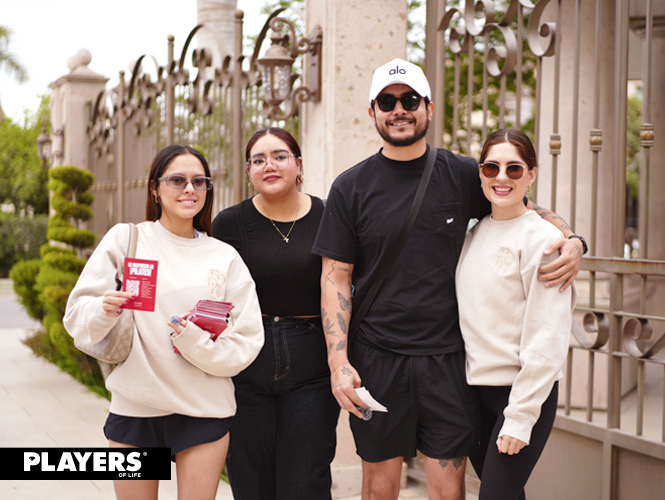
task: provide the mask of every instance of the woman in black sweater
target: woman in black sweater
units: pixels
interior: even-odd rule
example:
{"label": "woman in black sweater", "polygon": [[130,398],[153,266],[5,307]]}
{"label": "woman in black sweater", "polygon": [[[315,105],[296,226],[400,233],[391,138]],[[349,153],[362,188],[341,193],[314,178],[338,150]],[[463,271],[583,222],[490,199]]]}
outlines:
{"label": "woman in black sweater", "polygon": [[263,317],[266,339],[263,349],[254,363],[234,379],[238,409],[231,428],[231,441],[227,464],[235,500],[308,499],[331,499],[330,464],[334,456],[339,408],[331,392],[325,342],[320,319],[320,290],[321,260],[311,250],[323,209],[322,199],[299,192],[298,187],[302,182],[302,160],[299,146],[293,137],[283,129],[269,128],[256,132],[246,146],[247,175],[259,194],[219,213],[213,221],[213,235],[236,248],[246,263],[256,284]]}

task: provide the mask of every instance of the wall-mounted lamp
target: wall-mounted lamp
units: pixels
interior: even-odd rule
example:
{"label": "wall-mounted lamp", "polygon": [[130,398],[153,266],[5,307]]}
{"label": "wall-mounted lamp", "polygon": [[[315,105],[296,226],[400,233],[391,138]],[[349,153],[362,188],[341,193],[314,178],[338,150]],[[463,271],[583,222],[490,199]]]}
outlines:
{"label": "wall-mounted lamp", "polygon": [[[321,66],[322,30],[318,24],[307,37],[297,38],[294,24],[288,19],[276,17],[269,23],[273,31],[271,36],[272,44],[268,49],[263,57],[257,60],[261,71],[264,99],[267,105],[264,111],[267,117],[276,120],[285,120],[297,114],[299,109],[296,99],[302,102],[313,101],[320,101],[321,95]],[[299,75],[290,73],[292,66],[299,54],[305,54],[307,85],[302,85],[292,91],[292,85]],[[290,103],[287,109],[283,113],[280,107],[281,103],[290,99]]]}
{"label": "wall-mounted lamp", "polygon": [[61,151],[52,151],[52,140],[47,132],[46,119],[42,125],[41,133],[36,140],[38,153],[38,157],[42,160],[42,167],[47,169],[49,159],[54,158],[62,157],[64,148],[64,127],[62,127],[53,132],[53,135],[61,137]]}
{"label": "wall-mounted lamp", "polygon": [[47,169],[47,163],[51,155],[51,149],[52,141],[47,133],[46,123],[44,120],[40,134],[36,140],[38,153],[38,157],[42,160],[42,167]]}

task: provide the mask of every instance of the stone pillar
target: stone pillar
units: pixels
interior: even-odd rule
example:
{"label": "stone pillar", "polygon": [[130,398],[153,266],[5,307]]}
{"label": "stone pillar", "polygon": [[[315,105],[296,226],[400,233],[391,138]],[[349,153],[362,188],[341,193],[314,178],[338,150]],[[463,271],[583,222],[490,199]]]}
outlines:
{"label": "stone pillar", "polygon": [[51,134],[53,141],[51,166],[66,165],[72,165],[81,168],[89,169],[88,160],[88,136],[87,131],[92,105],[100,92],[104,90],[108,78],[98,74],[88,68],[92,58],[90,52],[86,49],[81,49],[73,56],[68,59],[68,66],[71,71],[49,85],[53,92],[51,99]]}
{"label": "stone pillar", "polygon": [[234,14],[237,7],[237,0],[197,0],[197,20],[198,24],[206,24],[211,29],[203,28],[197,32],[198,47],[212,49],[213,53],[212,67],[215,68],[221,67],[223,59],[226,55],[234,55],[235,51],[235,19]]}
{"label": "stone pillar", "polygon": [[304,104],[301,108],[301,145],[305,176],[304,191],[325,198],[332,182],[338,174],[378,151],[381,146],[381,140],[368,114],[368,95],[374,69],[396,57],[406,58],[407,4],[404,0],[306,0],[306,34],[318,23],[323,29],[322,64],[322,97],[320,102]]}

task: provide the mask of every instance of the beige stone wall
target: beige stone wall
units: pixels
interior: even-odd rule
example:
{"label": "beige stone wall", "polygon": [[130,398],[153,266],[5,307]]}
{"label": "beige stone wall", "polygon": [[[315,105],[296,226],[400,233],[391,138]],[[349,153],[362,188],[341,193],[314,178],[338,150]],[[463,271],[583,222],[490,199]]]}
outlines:
{"label": "beige stone wall", "polygon": [[396,57],[404,58],[406,53],[407,3],[403,0],[370,0],[359,2],[355,0],[308,0],[306,4],[306,33],[318,24],[323,28],[322,81],[322,100],[317,103],[306,103],[302,108],[302,120],[301,143],[305,173],[304,191],[326,198],[331,183],[338,174],[378,151],[381,141],[368,114],[368,94],[374,69]]}

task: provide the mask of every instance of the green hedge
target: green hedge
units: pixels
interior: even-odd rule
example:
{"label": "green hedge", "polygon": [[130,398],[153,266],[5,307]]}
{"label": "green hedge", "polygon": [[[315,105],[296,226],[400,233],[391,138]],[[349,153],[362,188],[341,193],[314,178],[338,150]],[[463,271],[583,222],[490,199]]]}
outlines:
{"label": "green hedge", "polygon": [[7,278],[10,270],[16,263],[29,259],[39,259],[40,246],[46,242],[48,215],[38,215],[31,217],[14,215],[0,212],[0,278]]}

